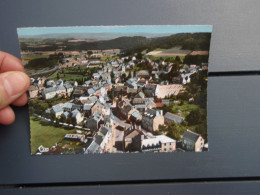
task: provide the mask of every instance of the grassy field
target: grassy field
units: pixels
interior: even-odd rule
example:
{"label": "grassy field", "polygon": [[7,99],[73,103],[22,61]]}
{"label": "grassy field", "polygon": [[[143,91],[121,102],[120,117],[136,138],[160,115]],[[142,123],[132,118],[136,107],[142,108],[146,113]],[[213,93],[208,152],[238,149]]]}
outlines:
{"label": "grassy field", "polygon": [[22,59],[25,61],[29,61],[34,59],[43,58],[47,58],[50,56],[44,55],[34,55],[30,56],[25,56],[23,57],[22,55]]}
{"label": "grassy field", "polygon": [[31,136],[31,153],[34,154],[36,153],[39,146],[42,145],[45,147],[50,147],[54,145],[54,144],[62,141],[64,136],[69,133],[75,133],[75,129],[69,130],[67,130],[61,127],[55,127],[46,122],[43,122],[43,125],[42,125],[40,120],[36,118],[31,116],[30,118]]}
{"label": "grassy field", "polygon": [[183,105],[175,104],[174,103],[173,109],[178,110],[182,111],[181,112],[181,114],[179,114],[183,117],[185,117],[193,110],[195,110],[199,108],[200,110],[200,107],[199,106],[194,104],[190,104],[186,102],[184,102]]}
{"label": "grassy field", "polygon": [[[144,58],[148,58],[153,61],[156,61],[161,59],[165,60],[170,59],[175,59],[175,57],[171,57],[167,56],[163,57],[152,56],[148,55],[150,56],[146,55],[145,54]],[[182,62],[183,62],[183,61],[185,57],[186,56],[179,56]]]}

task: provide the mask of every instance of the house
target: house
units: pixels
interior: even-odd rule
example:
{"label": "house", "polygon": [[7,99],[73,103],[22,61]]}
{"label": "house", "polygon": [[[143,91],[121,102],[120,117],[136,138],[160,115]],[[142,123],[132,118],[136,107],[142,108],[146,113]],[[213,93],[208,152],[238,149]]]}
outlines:
{"label": "house", "polygon": [[87,103],[86,102],[83,106],[83,112],[85,116],[90,116],[91,114],[91,109],[94,104],[94,101],[93,103],[91,102]]}
{"label": "house", "polygon": [[157,135],[159,136],[150,137],[142,140],[141,143],[141,151],[144,152],[172,152],[176,150],[176,140],[172,139],[167,136],[163,135]]}
{"label": "house", "polygon": [[130,119],[130,118],[133,113],[133,112],[137,111],[138,112],[135,108],[135,107],[131,105],[131,103],[127,100],[122,100],[120,101],[119,101],[117,105],[117,109],[120,114],[120,118],[121,117],[125,119]]}
{"label": "house", "polygon": [[204,145],[204,140],[201,135],[198,134],[188,129],[187,129],[183,136],[181,137],[182,147],[184,149],[188,151],[202,152]]}
{"label": "house", "polygon": [[56,88],[52,87],[51,87],[44,89],[42,92],[42,97],[47,100],[48,99],[54,98],[55,97],[57,93],[56,92]]}
{"label": "house", "polygon": [[139,98],[135,97],[132,101],[133,106],[134,105],[139,104],[146,104],[146,102],[154,102],[154,98]]}
{"label": "house", "polygon": [[158,98],[163,98],[168,97],[172,95],[177,95],[182,91],[184,90],[183,86],[180,84],[170,84],[168,85],[157,85],[156,89],[155,94]]}
{"label": "house", "polygon": [[102,111],[103,105],[98,101],[96,101],[96,102],[92,108],[91,109],[91,113],[92,115],[97,111],[101,113],[102,113]]}
{"label": "house", "polygon": [[62,116],[63,111],[62,107],[51,107],[53,108],[49,111],[54,114],[56,118],[60,118],[61,114]]}
{"label": "house", "polygon": [[172,152],[176,150],[176,140],[173,139],[168,137],[168,136],[163,135],[159,135],[155,137],[160,141],[161,145],[161,151],[159,152]]}
{"label": "house", "polygon": [[166,125],[171,125],[173,122],[179,124],[183,122],[184,119],[185,118],[178,115],[168,112],[164,115],[164,121]]}
{"label": "house", "polygon": [[134,128],[131,128],[127,130],[124,133],[124,150],[127,151],[133,152],[134,151],[140,151],[141,145],[141,140],[143,139],[143,135],[142,131],[138,130]]}
{"label": "house", "polygon": [[87,87],[81,86],[76,86],[73,93],[73,98],[80,97],[85,94],[86,94],[87,90]]}
{"label": "house", "polygon": [[135,98],[145,98],[145,94],[141,91],[137,93],[134,97]]}
{"label": "house", "polygon": [[62,84],[60,87],[59,85],[56,89],[56,94],[60,97],[66,96],[66,89]]}
{"label": "house", "polygon": [[159,125],[165,124],[164,123],[164,119],[162,110],[147,109],[144,113],[142,117],[142,127],[147,130],[150,131],[155,131],[159,130]]}
{"label": "house", "polygon": [[110,128],[105,126],[104,126],[100,128],[98,132],[98,135],[101,135],[103,138],[102,143],[100,145],[101,148],[104,149],[110,138],[112,134],[112,132]]}
{"label": "house", "polygon": [[112,134],[112,133],[110,128],[103,126],[105,127],[101,127],[99,131],[97,133],[93,138],[92,142],[91,143],[87,148],[85,152],[85,154],[86,154],[93,153],[91,154],[98,153],[103,153],[104,151],[104,149],[110,138]]}
{"label": "house", "polygon": [[85,135],[77,134],[67,134],[64,136],[64,140],[65,139],[73,141],[78,141],[83,142],[85,139]]}
{"label": "house", "polygon": [[74,89],[72,85],[70,84],[64,84],[64,86],[66,90],[66,96],[70,97],[73,92],[73,88]]}
{"label": "house", "polygon": [[79,110],[75,109],[77,110],[74,110],[70,113],[72,114],[71,117],[74,121],[75,119],[76,124],[78,124],[84,120],[82,119],[84,119],[82,114]]}
{"label": "house", "polygon": [[87,128],[88,128],[92,131],[97,131],[99,129],[100,125],[101,118],[100,115],[94,115],[87,119],[84,126]]}
{"label": "house", "polygon": [[127,87],[125,87],[127,86],[117,85],[112,87],[112,92],[114,95],[114,97],[119,96],[123,96],[127,94]]}
{"label": "house", "polygon": [[[149,108],[149,109],[156,108],[157,106],[156,102],[155,104],[154,101],[150,98],[143,98],[145,99],[140,99],[142,103],[143,104],[136,104],[135,107],[138,111],[142,113],[146,111],[145,110]],[[134,102],[137,103],[136,99],[135,98]]]}
{"label": "house", "polygon": [[29,96],[30,98],[34,98],[38,97],[38,91],[39,91],[38,87],[34,85],[30,85],[29,90],[28,88]]}
{"label": "house", "polygon": [[64,84],[63,80],[60,79],[55,82],[56,86],[62,86]]}
{"label": "house", "polygon": [[94,79],[98,79],[100,76],[100,74],[98,73],[93,73],[92,76]]}
{"label": "house", "polygon": [[133,112],[130,117],[130,120],[134,122],[141,122],[142,118],[141,112],[140,114],[137,110]]}
{"label": "house", "polygon": [[52,80],[50,80],[46,82],[46,87],[48,88],[52,87],[56,87],[56,83]]}
{"label": "house", "polygon": [[157,94],[155,94],[157,86],[157,85],[152,84],[148,84],[144,86],[143,90],[144,94],[148,97],[153,97]]}
{"label": "house", "polygon": [[66,104],[65,102],[64,108],[63,106],[64,111],[72,111],[72,109],[73,103],[69,102],[67,102]]}
{"label": "house", "polygon": [[142,71],[138,71],[136,74],[136,77],[145,78],[149,78],[150,76],[149,72],[146,70],[140,70]]}
{"label": "house", "polygon": [[61,116],[63,116],[66,120],[70,117],[70,113],[68,111],[64,111],[66,112],[63,112]]}

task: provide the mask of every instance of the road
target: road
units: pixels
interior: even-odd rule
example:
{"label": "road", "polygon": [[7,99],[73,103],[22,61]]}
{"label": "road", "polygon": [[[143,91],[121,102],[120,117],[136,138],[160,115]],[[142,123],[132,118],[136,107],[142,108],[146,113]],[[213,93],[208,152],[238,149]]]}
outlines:
{"label": "road", "polygon": [[39,71],[35,73],[28,75],[31,77],[33,77],[39,75],[50,73],[55,71],[60,67],[58,65],[53,68],[49,70],[41,71]]}

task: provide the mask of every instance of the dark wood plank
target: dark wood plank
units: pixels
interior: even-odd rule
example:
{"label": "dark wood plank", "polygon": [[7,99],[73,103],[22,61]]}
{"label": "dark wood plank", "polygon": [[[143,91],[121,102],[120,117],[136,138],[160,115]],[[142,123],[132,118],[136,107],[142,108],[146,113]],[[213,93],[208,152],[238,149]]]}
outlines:
{"label": "dark wood plank", "polygon": [[68,0],[60,1],[47,0],[38,2],[31,0],[16,1],[14,0],[1,0],[0,5],[1,9],[0,16],[1,29],[0,34],[0,49],[11,53],[20,57],[16,31],[16,27],[51,26],[100,25],[137,25],[150,24],[161,25],[165,24],[192,25],[213,25],[213,32],[211,49],[210,54],[210,67],[209,71],[213,72],[224,71],[259,70],[260,52],[259,36],[260,32],[260,27],[259,23],[260,17],[259,10],[260,4],[260,0],[252,0],[249,2],[246,0],[192,0],[162,0],[158,1],[154,0],[113,0],[109,1],[101,0],[92,1],[88,0],[78,0],[77,3]]}
{"label": "dark wood plank", "polygon": [[179,194],[183,194],[187,195],[192,194],[192,195],[201,194],[209,194],[214,195],[223,194],[234,194],[239,195],[250,194],[259,194],[260,186],[260,181],[255,182],[251,181],[252,182],[222,182],[200,183],[195,183],[163,184],[158,184],[124,185],[91,186],[61,187],[41,187],[33,188],[7,189],[0,189],[0,194],[5,195],[23,195],[34,194],[41,195],[45,194],[52,195],[58,195],[75,194],[79,195],[83,194],[104,195],[102,194],[111,195],[123,194],[126,195],[133,195],[131,194],[140,195],[147,194],[151,195],[155,195],[162,194],[160,195]]}

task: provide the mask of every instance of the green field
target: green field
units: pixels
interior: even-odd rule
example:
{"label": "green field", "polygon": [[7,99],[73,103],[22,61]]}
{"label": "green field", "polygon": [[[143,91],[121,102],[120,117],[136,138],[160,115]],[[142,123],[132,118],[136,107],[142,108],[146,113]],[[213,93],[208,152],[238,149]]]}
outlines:
{"label": "green field", "polygon": [[174,110],[178,110],[176,111],[180,110],[181,112],[181,114],[179,114],[183,117],[185,117],[193,110],[199,109],[203,112],[205,112],[203,108],[202,110],[198,105],[194,104],[189,104],[188,102],[184,102],[183,105],[178,104],[174,104],[172,109]]}
{"label": "green field", "polygon": [[31,56],[22,56],[22,58],[24,61],[28,61],[40,58],[47,58],[50,56],[44,55],[33,55]]}
{"label": "green field", "polygon": [[30,118],[31,138],[31,153],[34,154],[36,153],[39,146],[42,145],[45,147],[49,147],[48,148],[54,145],[54,144],[62,141],[64,136],[69,133],[75,133],[75,129],[69,130],[67,130],[61,127],[56,127],[52,126],[49,122],[43,122],[43,126],[41,123],[41,120],[38,119],[32,116]]}
{"label": "green field", "polygon": [[[166,61],[164,60],[168,60],[172,61],[174,58],[174,61],[176,57],[172,57],[166,56],[160,57],[154,56],[146,55],[142,58],[148,58],[153,61],[157,61],[162,59],[162,60]],[[179,57],[183,63],[185,56],[179,56]]]}

